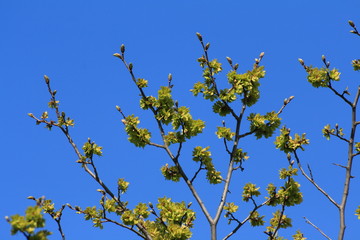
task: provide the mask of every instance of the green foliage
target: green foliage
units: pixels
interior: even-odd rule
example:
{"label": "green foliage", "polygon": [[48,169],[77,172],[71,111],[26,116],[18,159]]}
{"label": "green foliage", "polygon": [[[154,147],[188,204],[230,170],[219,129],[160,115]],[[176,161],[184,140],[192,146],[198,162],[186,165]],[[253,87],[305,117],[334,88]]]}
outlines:
{"label": "green foliage", "polygon": [[217,101],[213,104],[212,108],[214,113],[216,113],[220,115],[221,116],[225,116],[231,113],[231,110],[229,106],[223,102],[221,101]]}
{"label": "green foliage", "polygon": [[140,78],[138,78],[136,82],[136,85],[140,88],[144,88],[148,86],[148,81],[144,79]]}
{"label": "green foliage", "polygon": [[360,60],[358,59],[355,60],[354,61],[353,59],[352,64],[354,71],[359,71],[360,69]]}
{"label": "green foliage", "polygon": [[41,230],[34,232],[39,228],[43,228],[45,225],[45,220],[42,213],[42,208],[38,206],[29,206],[26,211],[24,216],[18,215],[19,214],[14,215],[7,219],[11,226],[11,235],[14,235],[20,232],[28,238],[26,239],[37,240],[48,240],[47,236],[51,235],[52,233],[46,230]]}
{"label": "green foliage", "polygon": [[235,136],[235,133],[230,131],[232,130],[231,129],[226,127],[217,127],[217,131],[216,134],[218,137],[219,138],[223,138],[227,140],[228,141],[232,141],[234,136]]}
{"label": "green foliage", "polygon": [[175,182],[179,182],[181,177],[181,175],[178,168],[175,166],[170,166],[170,168],[168,164],[167,164],[161,168],[161,171],[166,180],[170,180]]}
{"label": "green foliage", "polygon": [[307,145],[310,143],[308,139],[306,139],[306,137],[305,133],[300,136],[301,135],[295,134],[294,138],[290,136],[290,129],[283,126],[280,131],[280,135],[276,137],[275,145],[277,149],[286,153],[290,153],[295,151],[300,148],[302,150],[304,150],[303,145]]}
{"label": "green foliage", "polygon": [[243,152],[243,150],[239,148],[240,149],[236,149],[234,152],[233,157],[235,163],[241,163],[245,160],[249,159],[249,155],[248,157],[247,152]]}
{"label": "green foliage", "polygon": [[254,211],[250,213],[250,222],[251,226],[263,226],[265,223],[265,221],[263,220],[265,216],[261,216],[257,211]]}
{"label": "green foliage", "polygon": [[358,218],[359,220],[360,218],[360,206],[356,209],[355,214]]}
{"label": "green foliage", "polygon": [[128,140],[136,146],[139,147],[144,147],[148,144],[150,143],[151,134],[147,129],[143,128],[139,128],[138,125],[140,122],[137,117],[133,116],[135,115],[131,115],[129,116],[128,116],[124,119],[122,121],[125,125],[125,131],[127,132],[128,136]]}
{"label": "green foliage", "polygon": [[125,181],[124,178],[120,178],[119,180],[118,178],[118,188],[119,192],[124,193],[127,191],[129,184],[129,182]]}
{"label": "green foliage", "polygon": [[330,83],[330,81],[339,81],[340,79],[340,72],[336,69],[335,68],[331,70],[327,68],[318,68],[310,66],[309,65],[306,69],[306,70],[308,74],[307,78],[308,80],[312,85],[313,86],[317,88],[320,87],[327,87]]}
{"label": "green foliage", "polygon": [[255,196],[257,197],[258,196],[262,194],[258,191],[260,188],[261,187],[256,187],[256,185],[251,183],[248,183],[244,186],[242,196],[244,201],[247,202]]}
{"label": "green foliage", "polygon": [[331,128],[330,124],[326,125],[322,130],[323,136],[328,140],[329,140],[331,135],[343,137],[344,136],[343,129],[344,128],[339,128],[337,124],[336,124],[335,128]]}
{"label": "green foliage", "polygon": [[185,240],[191,238],[192,233],[190,229],[193,227],[193,222],[195,219],[195,212],[189,209],[184,202],[178,203],[172,202],[170,198],[163,197],[165,198],[159,198],[158,201],[157,207],[160,211],[160,216],[154,221],[145,221],[144,224],[145,228],[147,229],[154,240]]}
{"label": "green foliage", "polygon": [[[238,94],[236,95],[242,96],[242,100],[245,105],[250,106],[254,105],[258,101],[260,97],[259,87],[260,85],[259,80],[265,77],[265,72],[263,66],[259,66],[255,63],[253,69],[246,72],[247,73],[239,74],[235,70],[231,71],[227,74],[228,81],[231,85],[234,90],[229,92],[228,95],[233,95]],[[232,96],[231,99],[235,99]]]}
{"label": "green foliage", "polygon": [[91,158],[94,154],[98,156],[102,156],[102,147],[96,144],[89,139],[88,142],[85,143],[82,148],[84,151],[86,159],[87,158]]}
{"label": "green foliage", "polygon": [[218,184],[222,182],[222,178],[220,172],[216,170],[212,162],[211,153],[212,152],[208,151],[210,147],[203,148],[199,146],[198,146],[194,148],[192,155],[193,157],[193,161],[198,162],[199,162],[204,165],[207,172],[206,175],[207,180],[212,184]]}
{"label": "green foliage", "polygon": [[[270,234],[276,232],[278,228],[282,228],[284,229],[290,227],[292,227],[292,222],[290,218],[289,218],[279,210],[277,210],[274,214],[273,212],[273,216],[270,220],[270,225],[266,228],[267,230],[266,232]],[[269,239],[271,239],[270,237]]]}
{"label": "green foliage", "polygon": [[305,238],[303,234],[298,230],[295,235],[291,236],[293,237],[293,240],[305,240],[308,238]]}
{"label": "green foliage", "polygon": [[[124,63],[140,93],[140,107],[151,112],[157,125],[162,144],[151,142],[151,134],[148,129],[139,127],[140,119],[133,115],[125,116],[118,105],[116,108],[122,115],[129,142],[138,147],[153,146],[166,151],[173,165],[167,164],[160,168],[165,179],[177,182],[184,179],[209,223],[216,226],[219,218],[224,212],[229,224],[235,224],[232,234],[249,220],[251,226],[265,226],[265,216],[260,214],[258,210],[263,207],[275,207],[273,215],[269,221],[265,233],[272,240],[285,239],[278,235],[279,230],[291,227],[291,219],[285,215],[285,208],[302,203],[303,198],[299,184],[294,178],[299,170],[293,167],[294,161],[289,161],[289,167],[280,169],[279,177],[284,183],[278,187],[271,183],[266,187],[267,195],[260,204],[260,187],[250,181],[243,187],[242,201],[254,206],[243,222],[236,218],[241,204],[227,201],[232,175],[238,169],[244,171],[243,162],[249,158],[240,145],[245,137],[253,135],[258,139],[271,137],[281,124],[280,114],[293,97],[284,100],[284,104],[278,112],[272,110],[264,115],[257,113],[250,113],[247,118],[250,123],[250,131],[244,133],[241,124],[246,115],[245,110],[257,103],[260,97],[260,79],[265,77],[264,67],[259,65],[265,53],[261,53],[252,68],[244,73],[238,73],[238,64],[233,64],[231,59],[227,57],[231,68],[226,75],[228,87],[219,90],[216,79],[223,70],[223,66],[217,59],[209,60],[208,51],[210,44],[204,44],[201,35],[197,34],[204,51],[204,55],[197,60],[203,69],[203,81],[195,83],[192,92],[194,96],[202,94],[203,98],[213,102],[212,109],[214,113],[224,117],[232,118],[230,122],[234,122],[235,127],[226,127],[223,120],[223,126],[217,128],[215,133],[219,139],[223,139],[226,152],[229,156],[227,174],[225,180],[215,168],[209,147],[195,146],[192,152],[192,160],[200,166],[191,179],[181,161],[183,143],[203,132],[206,123],[200,119],[194,120],[187,106],[179,106],[179,102],[173,99],[172,90],[172,75],[168,75],[168,86],[161,86],[157,92],[157,96],[147,95],[144,88],[148,87],[148,81],[142,78],[136,78],[133,69],[133,64],[125,61],[125,45],[120,46],[121,53],[113,54]],[[130,204],[123,200],[130,184],[121,177],[117,182],[117,194],[113,193],[102,181],[92,160],[93,155],[102,156],[102,148],[89,139],[83,146],[84,155],[78,154],[83,168],[102,186],[99,191],[102,195],[98,206],[81,208],[66,205],[71,209],[84,216],[86,220],[92,221],[94,227],[104,228],[104,223],[113,223],[129,230],[145,239],[164,240],[186,240],[192,237],[191,230],[194,226],[195,214],[184,202],[174,202],[169,198],[159,198],[155,209],[151,203]],[[211,184],[223,184],[223,192],[216,216],[211,216],[193,183],[201,171],[205,171],[207,181]],[[56,91],[51,91],[48,78],[44,77],[51,96],[49,105],[55,112],[58,121],[48,120],[49,115],[46,111],[38,119],[32,114],[28,115],[35,119],[37,124],[45,123],[46,128],[59,127],[66,136],[77,153],[79,152],[69,135],[68,127],[74,125],[74,121],[59,111],[59,101],[55,99]],[[305,66],[304,61],[300,61],[306,70],[308,81],[315,87],[331,87],[331,81],[340,81],[340,72],[336,69],[329,70],[329,65],[323,57],[326,68],[316,68]],[[303,135],[290,136],[290,130],[284,126],[275,142],[276,147],[290,156],[293,152],[296,157],[296,150],[309,144],[309,140]],[[43,212],[49,214],[59,223],[64,206],[57,212],[51,200],[43,200],[39,206]],[[324,136],[329,139],[331,135],[343,138],[343,129],[336,125],[334,129],[327,125],[323,130]],[[28,230],[23,225],[17,231],[26,232],[43,226],[43,224],[31,225]],[[306,240],[298,230],[292,239],[299,240]],[[360,69],[358,60],[353,60],[353,66],[356,71]],[[15,217],[16,222],[26,221],[26,217]],[[355,150],[360,153],[360,143],[355,143]],[[360,218],[360,206],[355,214]],[[235,105],[236,100],[241,105]],[[177,147],[177,152],[171,151]],[[13,227],[18,225],[11,223]],[[303,174],[303,169],[299,167]]]}
{"label": "green foliage", "polygon": [[251,132],[254,132],[257,139],[261,138],[262,137],[268,138],[272,136],[275,130],[280,126],[281,122],[281,118],[278,117],[278,114],[273,111],[269,112],[265,115],[263,115],[251,113],[248,119],[250,122],[250,128]]}

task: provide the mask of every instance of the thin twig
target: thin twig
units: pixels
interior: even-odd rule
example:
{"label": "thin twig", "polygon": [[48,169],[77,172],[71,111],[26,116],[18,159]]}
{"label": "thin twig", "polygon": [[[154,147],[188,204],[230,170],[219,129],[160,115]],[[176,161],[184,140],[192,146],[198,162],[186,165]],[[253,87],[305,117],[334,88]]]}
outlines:
{"label": "thin twig", "polygon": [[302,166],[299,158],[297,154],[296,150],[293,152],[297,163],[298,167],[300,170],[303,176],[317,188],[324,196],[328,198],[328,200],[332,203],[338,208],[340,208],[340,205],[324,190],[310,177],[307,175]]}
{"label": "thin twig", "polygon": [[318,231],[326,238],[329,240],[331,240],[331,238],[329,237],[319,228],[309,220],[305,217],[302,218],[304,218],[306,223],[310,224],[312,226]]}

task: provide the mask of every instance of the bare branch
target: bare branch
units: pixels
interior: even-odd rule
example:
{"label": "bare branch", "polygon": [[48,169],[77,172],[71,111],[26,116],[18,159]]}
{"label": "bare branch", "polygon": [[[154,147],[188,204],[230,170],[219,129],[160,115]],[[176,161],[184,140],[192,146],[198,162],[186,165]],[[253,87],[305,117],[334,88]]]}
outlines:
{"label": "bare branch", "polygon": [[329,237],[319,228],[309,220],[305,217],[304,218],[306,223],[310,224],[312,226],[318,231],[326,238],[329,240],[331,240],[331,238]]}
{"label": "bare branch", "polygon": [[328,200],[332,203],[338,208],[340,208],[340,206],[336,201],[331,198],[331,196],[316,183],[312,178],[307,175],[302,166],[299,158],[295,149],[294,153],[293,151],[298,167],[300,170],[303,176],[319,190],[324,196],[328,198]]}

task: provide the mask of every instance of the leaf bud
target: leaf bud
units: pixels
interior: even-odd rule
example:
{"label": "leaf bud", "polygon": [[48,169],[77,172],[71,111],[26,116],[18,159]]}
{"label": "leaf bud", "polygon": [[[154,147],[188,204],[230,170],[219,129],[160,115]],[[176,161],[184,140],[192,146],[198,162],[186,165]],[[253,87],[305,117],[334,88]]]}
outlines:
{"label": "leaf bud", "polygon": [[350,20],[348,22],[350,26],[354,28],[355,26],[354,22]]}
{"label": "leaf bud", "polygon": [[187,206],[187,208],[190,208],[192,204],[192,202],[189,202]]}
{"label": "leaf bud", "polygon": [[49,85],[50,80],[48,76],[46,75],[44,75],[44,79],[47,85],[48,83]]}
{"label": "leaf bud", "polygon": [[151,209],[155,208],[154,207],[152,203],[150,201],[148,204]]}
{"label": "leaf bud", "polygon": [[105,191],[102,189],[97,189],[97,191],[103,194],[105,194]]}
{"label": "leaf bud", "polygon": [[125,50],[125,45],[123,43],[120,48],[122,54],[124,54]]}
{"label": "leaf bud", "polygon": [[232,64],[232,59],[230,57],[226,57],[226,58],[230,65]]}
{"label": "leaf bud", "polygon": [[116,106],[117,111],[121,112],[121,108],[117,105]]}
{"label": "leaf bud", "polygon": [[208,50],[210,46],[210,43],[207,43],[205,47],[205,50]]}
{"label": "leaf bud", "polygon": [[172,74],[170,72],[168,75],[168,80],[169,82],[172,81]]}
{"label": "leaf bud", "polygon": [[116,57],[117,57],[121,59],[123,59],[123,58],[119,53],[116,53],[112,55]]}
{"label": "leaf bud", "polygon": [[202,41],[202,35],[201,34],[197,32],[196,34],[199,40]]}
{"label": "leaf bud", "polygon": [[337,123],[336,122],[335,128],[338,129],[338,127],[339,127]]}
{"label": "leaf bud", "polygon": [[305,66],[305,64],[303,60],[304,59],[298,58],[298,60],[302,66]]}
{"label": "leaf bud", "polygon": [[31,113],[28,113],[28,116],[33,117],[35,116]]}
{"label": "leaf bud", "polygon": [[133,68],[133,64],[131,63],[129,63],[128,67],[131,72]]}
{"label": "leaf bud", "polygon": [[57,90],[55,90],[51,93],[55,96],[57,92]]}
{"label": "leaf bud", "polygon": [[28,196],[27,199],[35,200],[35,197],[31,196]]}
{"label": "leaf bud", "polygon": [[233,68],[236,72],[237,68],[238,70],[239,64],[235,64]]}
{"label": "leaf bud", "polygon": [[261,52],[259,56],[260,59],[262,59],[265,53],[263,52]]}
{"label": "leaf bud", "polygon": [[323,54],[322,56],[322,61],[325,62],[326,62],[326,58]]}

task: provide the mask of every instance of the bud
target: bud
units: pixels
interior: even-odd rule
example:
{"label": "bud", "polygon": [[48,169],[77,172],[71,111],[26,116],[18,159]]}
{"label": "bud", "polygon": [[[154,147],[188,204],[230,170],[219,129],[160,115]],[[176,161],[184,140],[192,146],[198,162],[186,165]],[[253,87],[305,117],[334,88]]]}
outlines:
{"label": "bud", "polygon": [[122,57],[119,53],[116,53],[112,55],[116,57],[117,57],[121,59],[122,59]]}
{"label": "bud", "polygon": [[44,75],[44,77],[46,84],[49,84],[50,79],[49,78],[47,75]]}
{"label": "bud", "polygon": [[35,116],[31,113],[28,113],[28,116],[33,117]]}
{"label": "bud", "polygon": [[149,207],[153,209],[154,207],[152,203],[150,202],[148,203]]}
{"label": "bud", "polygon": [[208,50],[210,46],[210,43],[207,43],[205,47],[205,50]]}
{"label": "bud", "polygon": [[261,52],[259,56],[260,58],[261,59],[262,59],[265,53],[263,52]]}
{"label": "bud", "polygon": [[350,33],[352,33],[356,34],[357,32],[353,30],[351,30]]}
{"label": "bud", "polygon": [[339,127],[337,123],[336,122],[335,128],[338,129],[338,127]]}
{"label": "bud", "polygon": [[121,108],[117,105],[116,104],[116,109],[120,112],[121,112]]}
{"label": "bud", "polygon": [[105,194],[105,191],[102,189],[98,189],[95,191],[101,192],[99,193]]}
{"label": "bud", "polygon": [[197,32],[196,34],[199,40],[202,41],[202,35],[201,34]]}
{"label": "bud", "polygon": [[355,28],[355,25],[353,21],[349,20],[348,22],[351,27]]}
{"label": "bud", "polygon": [[133,68],[133,64],[131,63],[129,63],[128,67],[131,72]]}
{"label": "bud", "polygon": [[172,74],[170,72],[168,75],[168,80],[169,82],[172,81]]}
{"label": "bud", "polygon": [[322,61],[325,62],[326,62],[326,58],[323,54],[322,56]]}
{"label": "bud", "polygon": [[239,65],[240,64],[235,64],[233,68],[234,68],[235,71],[238,69]]}
{"label": "bud", "polygon": [[55,90],[51,93],[55,96],[57,92],[57,90]]}
{"label": "bud", "polygon": [[189,202],[187,206],[187,208],[190,208],[192,204],[192,202]]}
{"label": "bud", "polygon": [[232,64],[232,59],[230,57],[226,57],[226,58],[230,65]]}
{"label": "bud", "polygon": [[289,103],[293,98],[294,100],[294,96],[290,96],[289,99]]}
{"label": "bud", "polygon": [[122,54],[124,54],[125,50],[125,45],[123,43],[120,48]]}
{"label": "bud", "polygon": [[27,199],[35,200],[35,197],[31,196],[28,196]]}
{"label": "bud", "polygon": [[299,58],[298,59],[298,60],[303,67],[305,65],[303,59]]}

